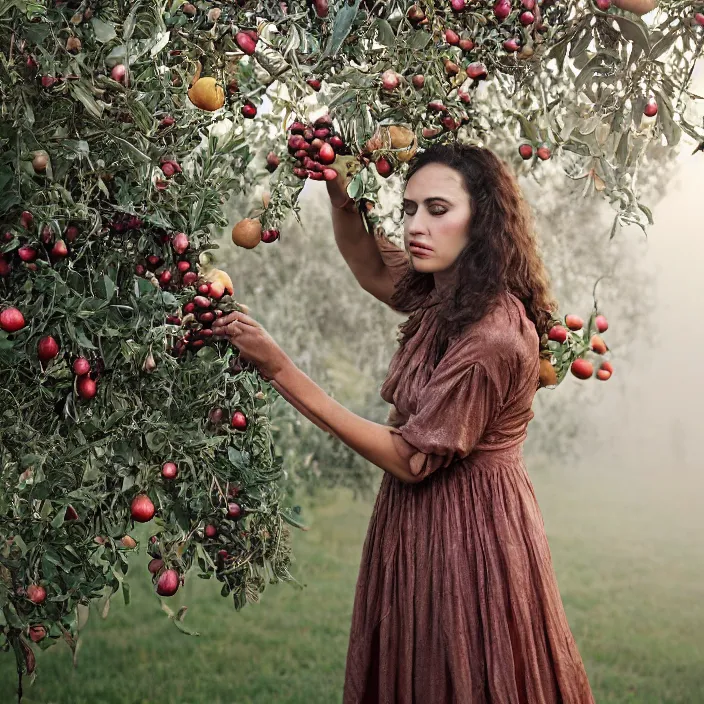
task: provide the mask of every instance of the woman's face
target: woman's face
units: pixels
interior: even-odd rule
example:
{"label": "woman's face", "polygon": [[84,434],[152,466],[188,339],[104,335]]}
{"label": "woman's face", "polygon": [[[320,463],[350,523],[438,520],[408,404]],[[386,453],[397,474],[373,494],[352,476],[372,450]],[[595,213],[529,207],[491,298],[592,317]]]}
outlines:
{"label": "woman's face", "polygon": [[451,267],[468,242],[470,217],[470,199],[465,189],[462,176],[455,170],[445,165],[432,163],[423,167],[412,176],[407,183],[404,196],[404,239],[406,250],[410,253],[412,266],[417,271],[425,273],[441,272]]}

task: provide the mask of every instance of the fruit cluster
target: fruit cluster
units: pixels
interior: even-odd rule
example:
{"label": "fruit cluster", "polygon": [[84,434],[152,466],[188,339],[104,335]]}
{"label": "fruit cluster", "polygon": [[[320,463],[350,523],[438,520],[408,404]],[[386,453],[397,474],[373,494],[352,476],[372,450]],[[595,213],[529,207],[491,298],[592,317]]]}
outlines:
{"label": "fruit cluster", "polygon": [[316,119],[312,125],[306,124],[300,121],[293,122],[289,127],[288,150],[290,156],[294,159],[293,168],[294,175],[302,179],[322,180],[331,181],[337,179],[337,172],[331,167],[337,156],[347,153],[344,142],[340,136],[335,133],[330,115],[326,114]]}
{"label": "fruit cluster", "polygon": [[69,256],[69,245],[76,241],[80,231],[76,225],[70,224],[61,232],[57,230],[55,225],[47,223],[38,228],[33,214],[25,209],[19,217],[19,227],[14,231],[7,229],[2,236],[1,241],[7,243],[17,239],[17,247],[0,255],[0,277],[6,277],[10,275],[14,265],[18,263],[31,271],[36,271],[38,267],[37,260],[45,260],[54,265],[58,264]]}
{"label": "fruit cluster", "polygon": [[[593,315],[586,327],[583,319],[579,315],[569,314],[564,317],[564,324],[556,324],[548,331],[548,349],[559,360],[569,360],[569,370],[577,379],[584,380],[594,377],[602,381],[607,381],[613,375],[613,364],[602,357],[608,353],[608,347],[601,336],[609,327],[607,319],[601,314]],[[545,386],[557,383],[557,374],[555,374],[555,380]],[[593,356],[594,362],[588,358]]]}

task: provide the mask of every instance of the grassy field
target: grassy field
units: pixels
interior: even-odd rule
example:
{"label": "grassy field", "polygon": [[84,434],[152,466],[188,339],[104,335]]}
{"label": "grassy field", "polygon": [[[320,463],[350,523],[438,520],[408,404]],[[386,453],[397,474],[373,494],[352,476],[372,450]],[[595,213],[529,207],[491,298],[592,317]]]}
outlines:
{"label": "grassy field", "polygon": [[[135,556],[131,581],[134,602],[127,608],[116,598],[107,621],[92,613],[84,634],[77,671],[71,668],[69,649],[59,644],[38,657],[39,677],[26,691],[25,704],[241,704],[252,703],[329,704],[340,701],[354,587],[362,543],[371,507],[342,494],[330,497],[307,514],[312,530],[295,535],[296,574],[307,588],[283,585],[268,588],[260,603],[238,614],[219,596],[218,583],[191,579],[175,604],[188,603],[187,623],[202,634],[198,639],[180,634],[162,613],[144,571],[145,556]],[[634,495],[628,483],[570,476],[556,469],[553,474],[537,472],[533,479],[545,519],[561,592],[598,703],[704,703],[704,562],[699,535],[691,533],[693,498],[684,490],[664,496],[657,482]],[[15,685],[12,654],[0,655],[0,703],[12,702]]]}

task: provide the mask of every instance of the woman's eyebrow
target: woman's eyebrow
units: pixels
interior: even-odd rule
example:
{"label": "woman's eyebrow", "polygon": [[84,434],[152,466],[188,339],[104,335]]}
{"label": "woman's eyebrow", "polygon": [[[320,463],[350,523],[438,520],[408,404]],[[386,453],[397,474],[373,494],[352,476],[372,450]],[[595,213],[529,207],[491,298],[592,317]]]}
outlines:
{"label": "woman's eyebrow", "polygon": [[[424,199],[424,203],[428,204],[433,201],[443,201],[444,203],[451,204],[449,200],[439,196],[427,197],[429,198]],[[414,200],[404,198],[403,201],[404,204],[416,204]]]}

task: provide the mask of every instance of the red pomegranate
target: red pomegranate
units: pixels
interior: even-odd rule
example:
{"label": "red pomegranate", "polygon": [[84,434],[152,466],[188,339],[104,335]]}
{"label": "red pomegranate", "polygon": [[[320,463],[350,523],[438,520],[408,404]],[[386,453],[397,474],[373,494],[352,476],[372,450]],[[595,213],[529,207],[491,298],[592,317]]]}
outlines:
{"label": "red pomegranate", "polygon": [[97,383],[87,375],[84,375],[79,378],[76,385],[78,394],[82,399],[89,400],[95,397],[97,390]]}
{"label": "red pomegranate", "polygon": [[382,156],[375,163],[378,174],[384,178],[389,177],[393,172],[393,167],[391,163],[387,158]]}
{"label": "red pomegranate", "polygon": [[180,579],[177,571],[172,569],[167,569],[162,572],[157,582],[156,591],[159,596],[173,596],[179,588]]}
{"label": "red pomegranate", "polygon": [[545,145],[541,145],[537,150],[537,154],[538,158],[544,161],[550,159],[551,155],[551,150]]}
{"label": "red pomegranate", "polygon": [[250,35],[240,31],[236,33],[235,37],[235,41],[240,49],[247,55],[251,55],[255,53],[256,49],[257,41],[250,36]]}
{"label": "red pomegranate", "polygon": [[584,323],[581,317],[573,314],[568,314],[565,318],[565,324],[570,330],[577,331],[581,330],[584,326]]}
{"label": "red pomegranate", "polygon": [[34,247],[26,245],[20,247],[18,251],[18,255],[22,261],[27,262],[32,262],[36,260],[38,255],[38,250]]}
{"label": "red pomegranate", "polygon": [[495,4],[493,8],[494,14],[499,21],[503,21],[510,15],[511,11],[511,5],[510,0],[499,0]]}
{"label": "red pomegranate", "polygon": [[248,101],[242,106],[241,111],[242,115],[247,119],[252,119],[256,116],[257,112],[257,107],[250,101]]}
{"label": "red pomegranate", "polygon": [[46,336],[41,338],[38,342],[37,348],[38,356],[41,362],[45,363],[55,358],[59,352],[59,346],[55,339],[51,336]]}
{"label": "red pomegranate", "polygon": [[468,65],[466,71],[468,77],[476,81],[482,80],[487,77],[487,71],[486,67],[483,63],[479,62],[474,62]]}
{"label": "red pomegranate", "polygon": [[236,411],[233,415],[231,421],[231,427],[237,430],[245,430],[247,427],[247,420],[245,415],[240,411]]}
{"label": "red pomegranate", "polygon": [[648,101],[644,109],[644,115],[647,117],[653,117],[657,115],[658,111],[658,105],[655,99],[651,97]]}
{"label": "red pomegranate", "polygon": [[579,358],[572,363],[570,369],[573,375],[579,379],[585,380],[591,377],[594,371],[593,366],[587,359]]}
{"label": "red pomegranate", "polygon": [[234,519],[238,519],[242,514],[242,507],[236,502],[230,502],[228,505],[227,514],[228,518]]}
{"label": "red pomegranate", "polygon": [[131,517],[138,522],[147,522],[152,519],[155,513],[155,509],[154,505],[150,499],[146,494],[140,494],[135,496],[131,503]]}
{"label": "red pomegranate", "polygon": [[602,333],[608,330],[609,325],[607,319],[602,315],[597,315],[595,319],[595,324],[598,332]]}
{"label": "red pomegranate", "polygon": [[567,330],[563,327],[559,325],[555,325],[549,330],[548,337],[549,340],[555,341],[561,344],[567,340],[568,334]]}
{"label": "red pomegranate", "polygon": [[21,312],[15,307],[8,307],[0,312],[0,328],[6,332],[11,333],[15,332],[21,329],[25,326],[25,320]]}
{"label": "red pomegranate", "polygon": [[519,145],[519,153],[521,157],[525,160],[532,158],[533,154],[533,149],[531,145],[527,143]]}
{"label": "red pomegranate", "polygon": [[46,598],[47,594],[45,589],[42,585],[32,584],[27,587],[26,592],[26,596],[35,604],[40,604],[44,602]]}
{"label": "red pomegranate", "polygon": [[148,568],[149,572],[153,574],[157,574],[164,566],[164,561],[159,558],[153,558],[148,564]]}
{"label": "red pomegranate", "polygon": [[211,524],[207,524],[204,531],[206,537],[210,538],[214,538],[217,534],[217,527]]}
{"label": "red pomegranate", "polygon": [[178,472],[178,468],[176,464],[172,462],[166,462],[162,467],[162,476],[166,479],[171,480],[177,477]]}

